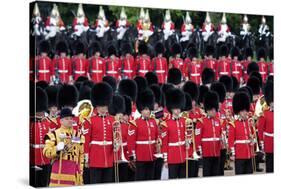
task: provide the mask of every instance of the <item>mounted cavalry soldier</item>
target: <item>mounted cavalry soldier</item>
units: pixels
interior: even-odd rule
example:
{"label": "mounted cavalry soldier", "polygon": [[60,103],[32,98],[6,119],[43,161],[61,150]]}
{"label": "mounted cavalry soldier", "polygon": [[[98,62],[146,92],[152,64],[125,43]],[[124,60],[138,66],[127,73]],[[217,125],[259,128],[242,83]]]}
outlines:
{"label": "mounted cavalry soldier", "polygon": [[143,8],[141,8],[139,17],[137,22],[136,27],[138,31],[141,30],[142,30],[143,22],[145,17],[145,13]]}
{"label": "mounted cavalry soldier", "polygon": [[258,30],[259,36],[259,40],[261,40],[263,36],[268,37],[270,37],[268,36],[272,33],[269,31],[269,27],[266,23],[266,19],[263,15],[261,22],[261,23]]}
{"label": "mounted cavalry soldier", "polygon": [[101,38],[103,37],[105,32],[107,32],[110,28],[108,24],[108,20],[107,20],[103,9],[101,5],[99,9],[98,18],[96,20],[95,25],[95,29],[98,37]]}
{"label": "mounted cavalry soldier", "polygon": [[219,37],[217,43],[221,42],[225,42],[227,37],[231,35],[230,29],[228,25],[227,24],[226,16],[224,12],[223,15],[221,22],[218,27],[218,33]]}
{"label": "mounted cavalry soldier", "polygon": [[241,25],[240,32],[240,36],[244,39],[246,38],[244,37],[251,35],[250,29],[251,27],[249,23],[248,24],[248,19],[247,15],[244,15],[243,19],[243,23]]}
{"label": "mounted cavalry soldier", "polygon": [[120,40],[122,39],[130,24],[127,19],[127,15],[126,15],[124,7],[123,6],[120,14],[120,18],[119,18],[116,23],[117,39]]}
{"label": "mounted cavalry soldier", "polygon": [[138,39],[142,41],[142,40],[146,42],[147,42],[149,38],[153,33],[154,32],[152,22],[151,23],[149,15],[149,11],[147,8],[144,18],[143,23],[140,29],[139,30],[138,35],[139,33],[138,37],[139,35]]}
{"label": "mounted cavalry soldier", "polygon": [[33,25],[32,37],[33,36],[41,36],[44,32],[44,28],[42,19],[39,8],[37,3],[36,2],[34,6],[33,13],[31,22]]}
{"label": "mounted cavalry soldier", "polygon": [[83,32],[87,32],[89,28],[89,25],[88,20],[84,13],[82,4],[79,4],[78,7],[77,14],[73,21],[72,25],[74,32],[72,35],[72,36],[75,35],[79,37]]}
{"label": "mounted cavalry soldier", "polygon": [[194,31],[194,27],[192,23],[191,16],[190,18],[189,12],[186,12],[186,16],[183,25],[182,23],[181,32],[182,38],[181,36],[180,42],[188,42],[191,35]]}
{"label": "mounted cavalry soldier", "polygon": [[172,20],[171,19],[171,15],[169,10],[166,10],[164,21],[162,25],[162,29],[164,34],[164,40],[167,40],[169,36],[170,36],[174,33],[175,29],[175,26]]}
{"label": "mounted cavalry soldier", "polygon": [[51,15],[47,17],[47,19],[45,25],[45,39],[47,40],[56,36],[57,32],[59,32],[65,30],[65,27],[60,15],[58,8],[56,4],[55,5],[54,3],[53,8],[51,12]]}
{"label": "mounted cavalry soldier", "polygon": [[209,37],[213,34],[214,30],[214,26],[211,22],[211,18],[210,17],[209,12],[206,13],[206,18],[204,24],[203,22],[202,31],[202,35],[205,43],[206,42],[207,42]]}

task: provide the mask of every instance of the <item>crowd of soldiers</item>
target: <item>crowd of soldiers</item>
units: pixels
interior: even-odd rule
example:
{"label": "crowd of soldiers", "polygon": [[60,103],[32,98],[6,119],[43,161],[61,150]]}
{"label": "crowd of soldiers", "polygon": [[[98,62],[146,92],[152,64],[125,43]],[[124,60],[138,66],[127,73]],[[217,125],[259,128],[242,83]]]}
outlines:
{"label": "crowd of soldiers", "polygon": [[[175,43],[171,49],[171,58],[163,56],[165,48],[162,43],[156,43],[155,48],[156,56],[152,58],[147,54],[148,48],[146,42],[140,42],[136,54],[132,52],[129,44],[122,46],[123,54],[119,57],[115,46],[109,46],[107,57],[102,56],[100,43],[96,41],[88,50],[82,43],[76,43],[74,56],[69,57],[67,44],[61,40],[56,47],[56,56],[49,58],[49,43],[45,40],[40,43],[38,55],[30,63],[30,185],[35,186],[64,186],[142,180],[160,180],[163,169],[168,169],[168,179],[198,177],[199,167],[203,168],[203,176],[211,176],[224,175],[225,170],[232,169],[230,162],[234,161],[234,174],[251,174],[257,171],[262,171],[259,167],[260,162],[265,161],[267,172],[273,172],[273,138],[273,51],[268,55],[264,47],[256,51],[257,61],[253,61],[254,49],[247,48],[243,54],[236,48],[229,49],[225,44],[220,47],[218,59],[214,57],[214,48],[210,46],[206,47],[206,56],[202,59],[198,59],[198,50],[194,47],[188,48],[188,57],[182,58],[182,45]],[[87,24],[77,26],[77,33]],[[89,50],[93,56],[84,56]]]}

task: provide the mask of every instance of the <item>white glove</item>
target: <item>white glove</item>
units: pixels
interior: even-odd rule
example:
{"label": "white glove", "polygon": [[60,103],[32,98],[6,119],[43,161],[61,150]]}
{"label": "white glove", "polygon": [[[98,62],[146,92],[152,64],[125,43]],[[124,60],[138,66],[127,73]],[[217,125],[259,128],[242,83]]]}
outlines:
{"label": "white glove", "polygon": [[59,142],[56,147],[56,150],[59,151],[63,150],[65,145],[64,146],[64,142]]}

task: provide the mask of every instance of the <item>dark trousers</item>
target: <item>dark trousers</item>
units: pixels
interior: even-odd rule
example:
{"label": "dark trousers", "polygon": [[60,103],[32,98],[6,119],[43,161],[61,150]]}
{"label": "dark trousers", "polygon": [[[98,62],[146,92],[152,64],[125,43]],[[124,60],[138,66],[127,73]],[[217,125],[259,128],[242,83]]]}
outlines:
{"label": "dark trousers", "polygon": [[119,163],[118,167],[119,171],[119,182],[124,182],[128,181],[128,172],[129,166],[128,168],[128,163],[122,162],[123,163]]}
{"label": "dark trousers", "polygon": [[224,168],[227,154],[227,150],[225,149],[221,149],[220,154],[220,166],[219,175],[223,176],[224,174]]}
{"label": "dark trousers", "polygon": [[203,157],[203,174],[204,178],[206,176],[215,176],[219,175],[220,169],[220,158],[218,157]]}
{"label": "dark trousers", "polygon": [[169,179],[182,178],[186,178],[186,163],[181,163],[177,164],[168,164]]}
{"label": "dark trousers", "polygon": [[136,170],[132,170],[129,166],[128,168],[128,181],[135,181],[136,176],[135,175],[136,172],[134,171]]}
{"label": "dark trousers", "polygon": [[243,174],[252,174],[253,172],[253,165],[254,167],[253,163],[254,163],[252,159],[236,159],[235,162],[235,173],[236,175]]}
{"label": "dark trousers", "polygon": [[272,153],[266,153],[266,173],[273,173],[274,171],[274,154]]}
{"label": "dark trousers", "polygon": [[198,177],[199,165],[199,161],[195,160],[188,160],[188,178]]}
{"label": "dark trousers", "polygon": [[154,180],[160,180],[161,178],[162,168],[164,163],[164,159],[162,158],[157,158],[155,162],[155,167]]}
{"label": "dark trousers", "polygon": [[50,164],[46,164],[48,165],[37,166],[38,168],[33,167],[35,166],[30,166],[30,172],[29,170],[30,176],[30,185],[34,187],[46,187],[48,186],[50,181],[51,166]]}
{"label": "dark trousers", "polygon": [[136,179],[137,181],[142,180],[152,180],[154,179],[155,165],[155,161],[151,161],[145,162],[141,161],[137,161],[136,164]]}
{"label": "dark trousers", "polygon": [[96,168],[90,167],[89,171],[90,175],[90,184],[101,183],[107,183],[112,182],[114,181],[113,177],[114,179],[113,173],[113,169],[112,167],[108,168]]}
{"label": "dark trousers", "polygon": [[83,173],[83,183],[86,184],[90,184],[90,169],[85,167],[84,166]]}

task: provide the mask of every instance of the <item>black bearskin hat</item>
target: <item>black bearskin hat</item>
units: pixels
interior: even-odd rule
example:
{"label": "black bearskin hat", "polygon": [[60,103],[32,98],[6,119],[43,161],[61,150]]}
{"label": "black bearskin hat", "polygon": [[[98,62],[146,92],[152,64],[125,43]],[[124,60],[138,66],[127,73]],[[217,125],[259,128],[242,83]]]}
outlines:
{"label": "black bearskin hat", "polygon": [[192,47],[190,49],[189,47],[188,54],[191,61],[192,59],[197,57],[197,52],[196,48]]}
{"label": "black bearskin hat", "polygon": [[253,76],[254,77],[250,77],[247,82],[247,86],[250,87],[253,93],[253,95],[259,95],[260,93],[260,81],[257,77]]}
{"label": "black bearskin hat", "polygon": [[65,41],[61,41],[57,43],[56,48],[57,54],[64,53],[68,53],[68,47]]}
{"label": "black bearskin hat", "polygon": [[161,43],[159,42],[155,45],[155,49],[156,55],[161,54],[163,54],[165,51],[164,45]]}
{"label": "black bearskin hat", "polygon": [[118,95],[114,95],[112,98],[112,102],[110,103],[108,111],[109,111],[109,114],[115,116],[117,114],[122,113],[122,115],[125,111],[125,101],[123,97],[124,96]]}
{"label": "black bearskin hat", "polygon": [[191,95],[192,100],[196,101],[197,103],[199,92],[198,87],[196,83],[192,81],[188,81],[186,82],[185,82],[182,88],[182,89],[185,93],[189,93],[190,97]]}
{"label": "black bearskin hat", "polygon": [[189,111],[193,108],[192,105],[192,101],[191,96],[187,93],[185,93],[185,103],[183,111]]}
{"label": "black bearskin hat", "polygon": [[149,53],[148,52],[148,48],[145,42],[140,42],[138,48],[139,54],[141,55]]}
{"label": "black bearskin hat", "polygon": [[246,48],[245,53],[245,58],[249,57],[253,57],[253,50],[250,48]]}
{"label": "black bearskin hat", "polygon": [[166,106],[169,112],[171,113],[172,111],[172,109],[179,109],[183,110],[185,105],[185,95],[183,91],[179,89],[175,88],[168,90],[166,96]]}
{"label": "black bearskin hat", "polygon": [[154,94],[155,99],[155,103],[159,104],[160,105],[161,105],[162,99],[162,92],[160,86],[156,84],[154,84],[150,86],[150,88]]}
{"label": "black bearskin hat", "polygon": [[82,86],[81,85],[79,92],[79,101],[84,100],[91,100],[91,94],[92,88],[88,86],[84,86],[86,85]]}
{"label": "black bearskin hat", "polygon": [[254,101],[253,100],[253,93],[251,88],[247,86],[244,86],[240,88],[239,87],[238,91],[247,93],[249,97],[250,102]]}
{"label": "black bearskin hat", "polygon": [[267,105],[271,105],[269,104],[272,103],[274,100],[273,94],[274,96],[273,87],[273,82],[271,81],[267,81],[267,82],[264,87],[264,95]]}
{"label": "black bearskin hat", "polygon": [[231,49],[231,57],[234,58],[235,57],[239,57],[240,55],[240,53],[238,47],[235,47]]}
{"label": "black bearskin hat", "polygon": [[118,87],[118,93],[121,95],[125,95],[130,97],[133,102],[137,101],[136,100],[137,94],[137,85],[135,81],[130,79],[124,79],[120,81]]}
{"label": "black bearskin hat", "polygon": [[205,94],[203,102],[204,104],[204,108],[207,113],[208,110],[212,110],[213,108],[217,110],[215,111],[218,111],[219,105],[219,98],[217,93],[213,91],[209,91]]}
{"label": "black bearskin hat", "polygon": [[157,75],[153,72],[147,72],[145,75],[146,81],[147,79],[148,86],[152,85],[153,84],[158,84],[158,79]]}
{"label": "black bearskin hat", "polygon": [[137,98],[136,105],[139,112],[140,112],[146,108],[149,108],[151,111],[154,110],[154,106],[155,100],[153,92],[149,89],[147,89],[141,92],[140,93]]}
{"label": "black bearskin hat", "polygon": [[178,54],[181,54],[182,53],[182,49],[180,44],[176,43],[175,42],[172,46],[171,51],[172,55],[174,56]]}
{"label": "black bearskin hat", "polygon": [[232,76],[231,76],[233,83],[233,90],[231,91],[235,92],[239,89],[240,83],[236,77]]}
{"label": "black bearskin hat", "polygon": [[274,51],[272,46],[269,50],[269,58],[271,61],[274,60]]}
{"label": "black bearskin hat", "polygon": [[75,82],[83,82],[88,80],[89,79],[85,76],[79,76],[76,80]]}
{"label": "black bearskin hat", "polygon": [[212,83],[215,81],[215,73],[213,69],[209,68],[205,68],[202,72],[201,78],[202,80],[202,82],[204,85]]}
{"label": "black bearskin hat", "polygon": [[219,78],[219,82],[223,83],[224,87],[225,85],[226,92],[232,92],[233,90],[233,82],[232,77],[225,75],[224,75]]}
{"label": "black bearskin hat", "polygon": [[78,99],[78,92],[77,88],[73,85],[64,84],[59,90],[58,93],[57,100],[58,104],[58,108],[60,109],[66,106],[73,107],[75,107],[77,103]]}
{"label": "black bearskin hat", "polygon": [[108,83],[104,82],[96,83],[92,90],[91,100],[94,107],[101,106],[109,106],[112,100],[113,92],[112,88],[111,87]]}
{"label": "black bearskin hat", "polygon": [[222,103],[224,102],[226,95],[226,90],[224,84],[220,82],[215,82],[211,84],[210,90],[211,90],[217,93],[219,98],[219,102]]}
{"label": "black bearskin hat", "polygon": [[130,116],[132,113],[132,101],[130,97],[125,95],[122,97],[124,98],[125,106],[125,110],[124,114]]}
{"label": "black bearskin hat", "polygon": [[50,49],[50,45],[48,41],[45,40],[43,41],[39,44],[39,53],[49,53]]}
{"label": "black bearskin hat", "polygon": [[257,59],[260,60],[262,58],[266,59],[267,58],[266,53],[266,52],[265,48],[262,48],[262,47],[258,49],[257,52]]}
{"label": "black bearskin hat", "polygon": [[123,43],[121,46],[122,56],[123,54],[123,56],[127,54],[132,54],[133,53],[133,49],[131,45],[129,44],[131,43],[125,42],[127,43]]}
{"label": "black bearskin hat", "polygon": [[114,55],[117,56],[117,51],[116,47],[112,44],[107,47],[107,52],[108,56]]}
{"label": "black bearskin hat", "polygon": [[89,57],[94,56],[96,52],[102,53],[102,49],[101,44],[97,41],[96,41],[92,43],[91,44],[88,50]]}
{"label": "black bearskin hat", "polygon": [[46,112],[48,109],[48,97],[46,93],[42,88],[38,87],[36,87],[36,112]]}
{"label": "black bearskin hat", "polygon": [[208,45],[205,50],[205,55],[208,56],[212,55],[213,57],[215,50],[215,48],[213,46],[209,45]]}
{"label": "black bearskin hat", "polygon": [[203,85],[202,84],[199,88],[199,92],[198,101],[199,104],[204,102],[204,98],[207,92],[209,92],[209,88],[207,86]]}
{"label": "black bearskin hat", "polygon": [[104,82],[105,82],[110,85],[114,93],[116,90],[117,86],[117,82],[115,78],[111,76],[104,76],[102,80]]}
{"label": "black bearskin hat", "polygon": [[226,45],[222,45],[219,50],[219,55],[222,56],[228,56],[229,52],[228,47]]}
{"label": "black bearskin hat", "polygon": [[165,99],[166,97],[165,98],[167,91],[174,88],[174,85],[170,83],[164,83],[161,87],[162,98],[161,105],[163,107],[167,106],[166,105]]}
{"label": "black bearskin hat", "polygon": [[82,42],[78,42],[75,46],[75,54],[77,55],[83,53],[84,55],[85,51],[85,46]]}
{"label": "black bearskin hat", "polygon": [[57,107],[57,97],[59,89],[57,86],[48,86],[45,90],[47,94],[48,98],[48,105],[49,109],[51,107],[55,107],[53,106]]}
{"label": "black bearskin hat", "polygon": [[260,86],[262,87],[263,82],[262,77],[260,73],[256,71],[255,71],[251,72],[252,73],[248,76],[250,77],[254,77],[253,76],[259,79]]}
{"label": "black bearskin hat", "polygon": [[181,71],[177,68],[172,68],[170,69],[169,69],[167,78],[167,82],[172,84],[177,85],[181,83],[182,79],[182,75]]}
{"label": "black bearskin hat", "polygon": [[247,73],[249,76],[252,72],[256,71],[259,72],[259,67],[257,63],[256,62],[252,62],[248,64],[247,69]]}
{"label": "black bearskin hat", "polygon": [[235,96],[234,94],[232,105],[234,114],[236,114],[236,116],[239,112],[244,110],[249,111],[250,109],[250,102],[249,95],[245,92],[240,92],[242,91],[235,93]]}
{"label": "black bearskin hat", "polygon": [[45,81],[41,80],[41,81],[36,82],[36,87],[39,87],[43,89],[44,90],[50,85]]}
{"label": "black bearskin hat", "polygon": [[143,77],[139,76],[136,76],[134,79],[135,83],[136,81],[137,87],[137,92],[139,93],[145,90],[148,86],[147,80]]}

